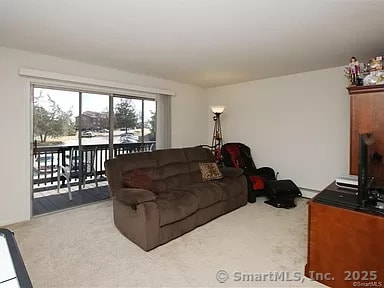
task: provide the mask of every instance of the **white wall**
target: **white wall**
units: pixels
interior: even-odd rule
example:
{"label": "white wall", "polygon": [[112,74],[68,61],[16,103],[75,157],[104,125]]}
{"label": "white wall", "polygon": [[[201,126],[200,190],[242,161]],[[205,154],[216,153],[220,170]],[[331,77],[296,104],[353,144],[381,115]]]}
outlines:
{"label": "white wall", "polygon": [[0,130],[2,135],[0,144],[1,152],[0,181],[1,185],[0,192],[0,226],[29,219],[30,215],[31,186],[30,179],[30,155],[31,123],[30,80],[19,76],[19,67],[30,68],[96,79],[170,90],[175,92],[176,96],[172,98],[172,147],[179,147],[206,144],[206,129],[208,122],[207,117],[199,117],[203,111],[207,111],[208,103],[205,89],[142,75],[134,74],[104,67],[91,65],[64,59],[0,47]]}
{"label": "white wall", "polygon": [[[280,179],[288,178],[293,180],[299,187],[316,190],[321,190],[338,176],[349,173],[349,97],[346,87],[347,83],[344,76],[343,67],[336,68],[286,76],[208,89],[209,105],[223,105],[227,107],[221,118],[224,142],[240,141],[250,146],[257,167],[270,166],[280,172]],[[213,122],[210,116],[209,136],[211,140]]]}
{"label": "white wall", "polygon": [[[224,105],[228,107],[222,116],[222,125],[225,142],[238,141],[248,144],[251,148],[257,166],[270,166],[280,172],[280,178],[289,178],[295,181],[299,187],[320,190],[340,174],[348,174],[349,156],[349,99],[342,67],[274,78],[209,89],[203,89],[175,82],[59,58],[0,47],[0,120],[2,163],[0,170],[0,180],[2,184],[0,191],[0,226],[29,219],[31,191],[30,174],[30,150],[31,128],[30,79],[18,76],[19,68],[30,68],[96,79],[170,90],[175,92],[177,96],[172,98],[172,147],[179,147],[210,143],[212,135],[213,123],[208,105]],[[202,116],[209,114],[209,118]]]}

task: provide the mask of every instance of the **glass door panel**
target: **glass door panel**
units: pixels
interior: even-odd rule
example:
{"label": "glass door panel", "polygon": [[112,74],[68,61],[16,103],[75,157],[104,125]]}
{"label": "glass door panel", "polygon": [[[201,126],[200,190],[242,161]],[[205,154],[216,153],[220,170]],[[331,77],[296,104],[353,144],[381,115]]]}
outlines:
{"label": "glass door panel", "polygon": [[104,163],[108,156],[109,140],[109,95],[105,95],[55,89],[33,87],[34,100],[33,107],[33,158],[32,162],[33,178],[32,197],[33,215],[41,214],[101,200],[109,197],[105,179]]}
{"label": "glass door panel", "polygon": [[153,145],[151,150],[155,150],[156,132],[157,119],[156,106],[156,101],[154,100],[144,100],[144,110],[143,108],[144,114],[144,128],[143,130],[144,142],[152,142]]}
{"label": "glass door panel", "polygon": [[[79,92],[54,89],[34,87],[33,90],[33,143],[32,172],[33,186],[32,188],[33,200],[39,198],[40,200],[38,207],[34,207],[34,214],[40,214],[39,211],[46,209],[50,211],[56,208],[55,204],[43,198],[56,193],[60,183],[58,180],[58,173],[66,160],[70,147],[78,147],[79,143],[76,120],[79,114]],[[40,202],[44,202],[43,206]]]}
{"label": "glass door panel", "polygon": [[[80,150],[87,150],[88,152],[94,150],[96,154],[90,153],[82,153],[83,157],[82,162],[83,160],[84,165],[90,165],[90,162],[94,162],[92,164],[98,178],[104,174],[104,162],[108,159],[109,141],[109,129],[110,125],[109,120],[109,95],[101,94],[81,93],[81,119],[78,123],[81,131],[81,143]],[[94,175],[81,175],[86,177],[86,179],[94,177]],[[93,157],[93,159],[88,159],[91,157],[86,157],[87,155]]]}
{"label": "glass door panel", "polygon": [[132,99],[124,97],[116,97],[116,95],[113,99],[113,110],[114,114],[113,127],[113,135],[114,155],[134,152],[138,149],[141,132],[140,125],[141,127],[141,122],[140,118],[142,114],[142,100],[136,99]]}
{"label": "glass door panel", "polygon": [[106,160],[119,154],[154,150],[156,142],[156,100],[133,98],[119,95],[90,93],[38,87],[33,87],[33,153],[32,162],[33,186],[32,190],[33,211],[34,215],[50,212],[100,200],[109,198],[104,165]]}

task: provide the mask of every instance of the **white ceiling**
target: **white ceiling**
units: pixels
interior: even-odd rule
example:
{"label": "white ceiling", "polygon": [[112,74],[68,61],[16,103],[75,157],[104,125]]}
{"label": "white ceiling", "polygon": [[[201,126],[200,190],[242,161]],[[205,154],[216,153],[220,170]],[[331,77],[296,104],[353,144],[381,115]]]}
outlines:
{"label": "white ceiling", "polygon": [[21,49],[125,70],[205,87],[210,87],[332,67],[347,64],[352,55],[361,60],[384,53],[384,0],[378,0],[105,0],[0,0],[0,46]]}

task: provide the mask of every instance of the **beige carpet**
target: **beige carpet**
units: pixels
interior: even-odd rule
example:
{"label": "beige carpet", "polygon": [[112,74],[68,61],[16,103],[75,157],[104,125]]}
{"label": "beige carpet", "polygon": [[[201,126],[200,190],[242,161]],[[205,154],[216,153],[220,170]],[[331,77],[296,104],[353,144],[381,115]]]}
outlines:
{"label": "beige carpet", "polygon": [[[112,218],[112,207],[110,201],[103,202],[76,209],[39,217],[27,222],[11,226],[14,232],[32,281],[35,287],[204,287],[326,287],[306,278],[303,283],[294,281],[258,281],[260,274],[272,271],[303,272],[306,261],[307,241],[307,199],[300,199],[297,207],[291,210],[277,209],[263,203],[261,198],[257,203],[248,205],[212,221],[172,241],[149,252],[145,252],[121,235],[114,226]],[[219,283],[215,277],[219,270],[226,270],[230,278],[224,283]],[[235,272],[254,274],[253,281],[236,281],[238,276]],[[251,275],[245,275],[245,279],[252,280]],[[295,278],[293,274],[286,274],[291,279]]]}

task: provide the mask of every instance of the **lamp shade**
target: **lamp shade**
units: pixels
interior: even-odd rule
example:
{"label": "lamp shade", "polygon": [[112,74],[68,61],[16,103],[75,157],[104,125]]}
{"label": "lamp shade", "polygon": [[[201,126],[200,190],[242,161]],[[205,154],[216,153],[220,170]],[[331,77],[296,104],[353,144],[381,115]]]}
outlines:
{"label": "lamp shade", "polygon": [[225,108],[225,106],[210,106],[211,109],[214,114],[220,114],[224,112]]}

